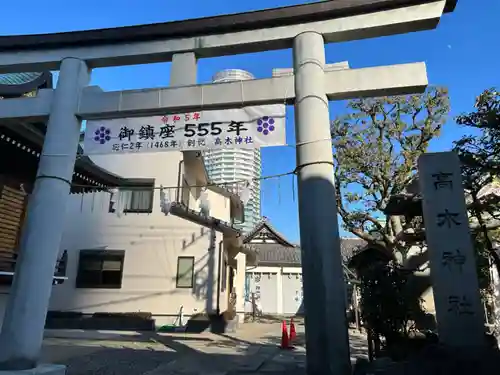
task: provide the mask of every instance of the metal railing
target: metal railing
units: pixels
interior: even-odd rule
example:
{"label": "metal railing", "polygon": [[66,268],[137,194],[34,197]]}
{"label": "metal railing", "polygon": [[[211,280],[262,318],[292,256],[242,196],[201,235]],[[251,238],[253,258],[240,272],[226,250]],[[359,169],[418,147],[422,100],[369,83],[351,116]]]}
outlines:
{"label": "metal railing", "polygon": [[[0,250],[0,280],[4,280],[3,284],[10,284],[15,273],[15,270],[18,258],[18,254],[10,251],[4,250]],[[67,279],[66,274],[67,263],[68,255],[65,249],[57,261],[54,273],[53,284],[58,284],[62,282]]]}

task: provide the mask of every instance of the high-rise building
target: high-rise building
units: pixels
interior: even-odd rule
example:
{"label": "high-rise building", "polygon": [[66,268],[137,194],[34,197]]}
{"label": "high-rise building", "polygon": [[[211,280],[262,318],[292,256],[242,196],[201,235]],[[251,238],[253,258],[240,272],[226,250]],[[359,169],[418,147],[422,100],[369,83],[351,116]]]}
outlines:
{"label": "high-rise building", "polygon": [[[261,194],[260,189],[261,185],[260,181],[261,173],[261,154],[260,149],[221,149],[219,150],[211,150],[204,153],[204,156],[208,174],[213,183],[222,184],[234,181],[243,180],[252,181],[250,186],[251,192],[249,201],[245,206],[245,222],[235,224],[246,233],[250,232],[254,228],[261,218]],[[253,75],[247,71],[235,69],[230,69],[216,73],[213,78],[214,83],[222,82],[248,80],[254,79]],[[242,190],[242,184],[239,186],[233,186],[233,189]]]}

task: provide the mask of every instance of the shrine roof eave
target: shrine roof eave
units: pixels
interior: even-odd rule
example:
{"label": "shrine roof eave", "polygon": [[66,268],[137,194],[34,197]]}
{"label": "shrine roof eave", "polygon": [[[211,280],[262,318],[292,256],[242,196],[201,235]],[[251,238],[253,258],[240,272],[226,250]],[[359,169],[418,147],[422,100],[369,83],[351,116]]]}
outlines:
{"label": "shrine roof eave", "polygon": [[[78,152],[78,156],[75,162],[71,192],[76,193],[94,190],[100,190],[112,187],[116,187],[144,185],[147,186],[154,184],[154,180],[150,179],[135,179],[125,178],[115,174],[97,165],[87,156],[83,155],[83,149],[79,147]],[[42,150],[44,139],[44,124],[34,124],[19,122],[20,123],[11,124],[7,127],[0,127],[0,137],[9,144],[17,144],[16,151],[32,154],[33,157],[32,162],[35,169]]]}
{"label": "shrine roof eave", "polygon": [[41,88],[53,88],[52,79],[52,73],[47,71],[47,72],[12,73],[0,74],[0,97],[20,97],[26,94],[37,90]]}
{"label": "shrine roof eave", "polygon": [[410,216],[408,217],[422,216],[422,199],[420,195],[408,194],[398,194],[390,197],[389,201],[383,211],[386,215],[397,216]]}
{"label": "shrine roof eave", "polygon": [[392,260],[396,260],[393,254],[388,251],[384,248],[371,244],[367,244],[366,246],[354,254],[352,256],[348,262],[346,262],[346,266],[350,269],[359,269],[367,265],[367,262],[370,263],[381,260],[381,261],[388,262]]}
{"label": "shrine roof eave", "polygon": [[282,234],[278,232],[266,217],[263,217],[250,232],[246,234],[243,241],[246,243],[250,243],[253,238],[264,229],[266,229],[273,234],[278,243],[284,247],[294,248],[297,246],[287,240]]}
{"label": "shrine roof eave", "polygon": [[[430,3],[436,0],[332,0],[291,6],[225,15],[215,16],[153,24],[68,32],[45,34],[5,36],[0,37],[0,50],[37,50],[51,48],[62,48],[74,45],[76,39],[79,46],[91,46],[109,44],[127,43],[199,36],[209,34],[219,34],[284,26],[310,22],[328,20]],[[452,12],[455,8],[458,0],[446,0],[444,12]]]}
{"label": "shrine roof eave", "polygon": [[261,267],[288,267],[292,268],[297,267],[301,267],[301,263],[299,262],[290,262],[270,261],[264,261],[258,260],[257,265]]}
{"label": "shrine roof eave", "polygon": [[126,178],[113,173],[97,165],[87,155],[81,155],[75,163],[75,169],[79,169],[93,178],[93,179],[107,188],[118,187],[125,187],[129,186],[133,187],[142,186],[153,186],[155,180],[150,178]]}

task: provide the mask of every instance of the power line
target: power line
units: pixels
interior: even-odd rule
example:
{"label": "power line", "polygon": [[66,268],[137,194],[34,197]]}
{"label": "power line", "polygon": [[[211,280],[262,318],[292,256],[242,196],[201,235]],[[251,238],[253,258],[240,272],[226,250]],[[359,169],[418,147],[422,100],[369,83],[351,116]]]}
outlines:
{"label": "power line", "polygon": [[[305,164],[301,166],[296,168],[292,171],[276,174],[264,176],[257,178],[242,179],[230,181],[222,183],[212,183],[201,185],[189,185],[189,187],[198,188],[210,187],[215,186],[223,188],[231,185],[246,184],[257,181],[261,181],[278,178],[290,175],[296,174],[299,169],[305,166]],[[284,146],[288,147],[294,147],[306,145],[318,142],[331,141],[331,138],[326,138],[286,145]],[[118,186],[115,185],[111,188],[124,188],[133,190],[135,188],[140,189],[144,189],[145,186],[142,184],[136,186],[129,184]],[[168,189],[177,189],[182,186],[155,186],[151,188],[155,190]],[[72,182],[71,186],[73,187],[95,189],[96,187],[95,185],[73,184]],[[314,164],[324,164],[322,163],[332,164],[333,163],[320,161],[321,162],[308,163],[307,165]],[[53,156],[63,156],[61,155],[50,155]]]}
{"label": "power line", "polygon": [[[230,185],[247,184],[256,181],[260,181],[278,178],[290,175],[296,174],[297,169],[289,172],[283,173],[264,176],[258,178],[254,178],[235,180],[222,183],[211,183],[200,185],[188,185],[188,187],[193,188],[199,188],[210,187],[214,186],[223,188]],[[145,189],[145,184],[139,184],[135,185],[131,184],[125,184],[121,185],[114,185],[110,188],[117,188],[132,189]],[[164,189],[168,190],[181,188],[183,186],[165,186],[161,185],[152,187],[152,189],[159,190]],[[98,186],[92,185],[76,184],[72,183],[71,186],[74,187],[94,189],[100,188]]]}
{"label": "power line", "polygon": [[[244,184],[248,184],[253,181],[259,181],[283,177],[289,175],[297,174],[299,170],[307,166],[319,164],[324,164],[335,165],[329,161],[319,161],[303,164],[298,166],[292,171],[278,174],[263,176],[259,178],[255,178],[236,180],[228,182],[222,183],[212,183],[201,185],[188,185],[188,187],[193,187],[204,188],[212,186],[222,187],[223,188],[229,185]],[[143,184],[131,185],[124,185],[118,186],[110,186],[110,188],[124,188],[129,190],[138,189],[144,189],[146,186]],[[161,190],[166,189],[168,190],[181,188],[183,186],[161,186],[148,187],[148,189],[157,189]],[[72,187],[76,187],[94,189],[99,189],[94,185],[87,185],[71,184]],[[43,176],[46,177],[51,177],[49,176]]]}

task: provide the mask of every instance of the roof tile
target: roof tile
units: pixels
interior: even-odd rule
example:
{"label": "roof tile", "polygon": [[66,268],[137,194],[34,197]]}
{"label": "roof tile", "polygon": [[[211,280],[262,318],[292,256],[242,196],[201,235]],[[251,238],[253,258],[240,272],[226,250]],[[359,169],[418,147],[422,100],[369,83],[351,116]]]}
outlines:
{"label": "roof tile", "polygon": [[[276,243],[253,243],[252,246],[257,250],[258,256],[258,262],[260,265],[275,266],[301,266],[301,250],[299,246],[291,247],[284,246]],[[355,238],[341,238],[341,252],[343,261],[346,262],[351,258],[353,254],[366,245],[365,241]]]}
{"label": "roof tile", "polygon": [[27,83],[32,81],[40,77],[43,73],[31,72],[29,73],[16,73],[0,74],[0,85],[19,85]]}

